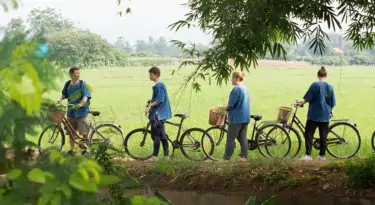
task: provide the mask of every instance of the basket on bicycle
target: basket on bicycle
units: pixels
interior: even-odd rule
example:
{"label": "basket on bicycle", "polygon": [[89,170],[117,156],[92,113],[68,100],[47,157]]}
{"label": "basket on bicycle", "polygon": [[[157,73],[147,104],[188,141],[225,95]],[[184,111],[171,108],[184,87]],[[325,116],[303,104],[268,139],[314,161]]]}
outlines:
{"label": "basket on bicycle", "polygon": [[282,124],[287,124],[289,120],[291,112],[292,112],[292,109],[289,107],[287,107],[281,106],[279,109],[277,121]]}
{"label": "basket on bicycle", "polygon": [[62,110],[54,109],[50,109],[52,110],[49,110],[47,114],[47,118],[53,122],[59,125],[62,121],[64,117],[66,112]]}
{"label": "basket on bicycle", "polygon": [[214,108],[210,109],[209,116],[209,124],[215,126],[219,125],[223,125],[225,122],[225,118],[227,113],[226,111],[226,107],[216,107],[218,108]]}

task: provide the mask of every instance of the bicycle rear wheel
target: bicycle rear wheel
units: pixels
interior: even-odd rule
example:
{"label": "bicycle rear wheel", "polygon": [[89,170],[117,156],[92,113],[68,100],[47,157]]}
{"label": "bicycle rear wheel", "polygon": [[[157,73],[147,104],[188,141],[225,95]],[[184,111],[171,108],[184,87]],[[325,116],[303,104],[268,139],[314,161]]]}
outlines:
{"label": "bicycle rear wheel", "polygon": [[94,129],[91,133],[89,138],[91,142],[91,144],[98,144],[104,141],[108,141],[108,142],[113,149],[109,149],[108,153],[112,155],[124,154],[123,153],[123,147],[124,139],[122,131],[119,127],[111,123],[102,123],[104,124],[100,124],[94,128]]}
{"label": "bicycle rear wheel", "polygon": [[[211,136],[202,129],[200,128],[190,128],[183,133],[180,140],[180,148],[183,155],[187,158],[194,161],[203,161],[209,158],[209,157],[212,153],[214,149],[214,142]],[[201,140],[204,138],[206,140]],[[207,152],[208,156],[206,154]]]}
{"label": "bicycle rear wheel", "polygon": [[[359,151],[361,143],[361,140],[359,132],[357,128],[351,124],[347,122],[339,122],[332,124],[329,128],[329,132],[327,138],[327,152],[332,156],[336,158],[343,159],[350,158],[352,157]],[[352,133],[351,137],[348,137],[345,135],[349,133]],[[340,145],[349,145],[349,144],[353,146],[347,146],[345,147],[341,146],[337,146]],[[343,128],[343,132],[338,131]]]}
{"label": "bicycle rear wheel", "polygon": [[144,128],[140,128],[138,129],[132,130],[125,138],[124,143],[125,153],[129,155],[132,158],[136,160],[146,160],[152,157],[153,147],[153,141],[151,135],[151,131]]}
{"label": "bicycle rear wheel", "polygon": [[[63,146],[65,143],[65,137],[63,129],[59,126],[55,125],[48,125],[42,132],[38,140],[38,149],[40,154],[44,153],[47,150],[51,149],[55,149],[59,151],[61,151]],[[50,146],[47,145],[50,144]]]}
{"label": "bicycle rear wheel", "polygon": [[[261,153],[261,154],[265,156],[262,152],[260,145],[262,144],[265,146],[266,154],[267,152],[267,157],[276,158],[280,158],[285,157],[289,154],[291,147],[291,141],[289,136],[287,132],[281,125],[277,124],[266,124],[258,129],[256,139],[257,139],[258,149]],[[260,139],[265,138],[265,141]],[[268,132],[267,129],[271,129]],[[262,137],[259,136],[262,134]],[[259,143],[262,142],[264,143]]]}

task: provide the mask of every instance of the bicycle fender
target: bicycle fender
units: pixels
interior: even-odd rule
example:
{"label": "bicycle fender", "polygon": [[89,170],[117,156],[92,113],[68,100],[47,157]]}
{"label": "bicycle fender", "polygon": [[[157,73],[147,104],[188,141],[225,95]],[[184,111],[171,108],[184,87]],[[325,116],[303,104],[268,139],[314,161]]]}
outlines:
{"label": "bicycle fender", "polygon": [[100,126],[106,124],[110,124],[114,126],[119,128],[122,134],[123,134],[123,132],[122,127],[113,121],[101,121],[96,123],[92,126],[95,127]]}
{"label": "bicycle fender", "polygon": [[332,120],[331,122],[334,122],[328,126],[331,127],[332,127],[338,124],[349,124],[357,128],[357,127],[356,123],[349,121],[351,120],[345,119],[340,119],[336,120]]}

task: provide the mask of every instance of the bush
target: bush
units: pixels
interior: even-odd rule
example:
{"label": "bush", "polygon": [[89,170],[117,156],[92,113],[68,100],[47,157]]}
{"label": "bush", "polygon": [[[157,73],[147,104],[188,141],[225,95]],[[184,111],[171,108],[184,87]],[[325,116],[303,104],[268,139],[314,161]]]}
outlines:
{"label": "bush", "polygon": [[375,155],[370,156],[372,157],[363,160],[352,162],[348,162],[347,166],[346,167],[346,174],[348,178],[348,182],[351,187],[358,188],[371,188],[375,187]]}

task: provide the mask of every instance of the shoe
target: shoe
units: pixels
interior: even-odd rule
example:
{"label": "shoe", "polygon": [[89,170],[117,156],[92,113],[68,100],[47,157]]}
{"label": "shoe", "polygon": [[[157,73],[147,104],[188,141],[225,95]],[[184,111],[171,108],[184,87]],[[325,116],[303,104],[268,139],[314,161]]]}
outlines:
{"label": "shoe", "polygon": [[241,157],[239,158],[235,161],[242,162],[247,162],[248,160],[248,159]]}
{"label": "shoe", "polygon": [[76,153],[72,150],[71,150],[66,153],[72,156],[76,155],[74,154]]}
{"label": "shoe", "polygon": [[154,162],[159,160],[159,158],[155,156],[153,156],[149,159],[145,161],[148,162]]}
{"label": "shoe", "polygon": [[300,158],[300,160],[307,161],[312,160],[312,157],[308,155],[304,155],[304,156]]}
{"label": "shoe", "polygon": [[83,150],[81,154],[84,155],[89,153],[89,151],[88,150],[84,150],[84,152]]}
{"label": "shoe", "polygon": [[326,160],[325,156],[318,156],[317,159],[319,161],[325,161]]}

